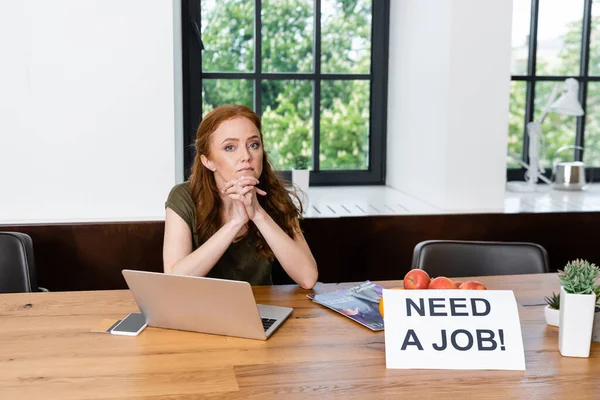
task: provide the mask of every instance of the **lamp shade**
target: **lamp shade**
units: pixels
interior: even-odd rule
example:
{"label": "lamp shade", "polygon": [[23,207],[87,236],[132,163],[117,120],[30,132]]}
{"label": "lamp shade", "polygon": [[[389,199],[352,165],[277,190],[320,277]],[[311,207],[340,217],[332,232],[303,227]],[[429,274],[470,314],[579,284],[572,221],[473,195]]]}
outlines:
{"label": "lamp shade", "polygon": [[550,111],[571,116],[580,116],[584,114],[584,112],[578,100],[579,83],[573,78],[568,78],[565,82],[565,89],[561,96],[550,106]]}

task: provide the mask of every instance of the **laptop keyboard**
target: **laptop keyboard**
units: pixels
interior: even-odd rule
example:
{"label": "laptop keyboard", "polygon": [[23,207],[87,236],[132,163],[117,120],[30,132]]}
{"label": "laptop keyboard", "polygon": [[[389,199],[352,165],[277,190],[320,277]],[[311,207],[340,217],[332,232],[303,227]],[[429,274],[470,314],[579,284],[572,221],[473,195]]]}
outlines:
{"label": "laptop keyboard", "polygon": [[267,331],[273,324],[276,320],[276,319],[261,318],[263,325],[265,331]]}

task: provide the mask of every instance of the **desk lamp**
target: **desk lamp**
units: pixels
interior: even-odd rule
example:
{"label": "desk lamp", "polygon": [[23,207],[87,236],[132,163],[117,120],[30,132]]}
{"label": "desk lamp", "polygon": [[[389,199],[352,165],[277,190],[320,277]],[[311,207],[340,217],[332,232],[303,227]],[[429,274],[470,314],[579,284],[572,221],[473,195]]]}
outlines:
{"label": "desk lamp", "polygon": [[[548,101],[541,115],[538,119],[527,124],[527,131],[529,142],[528,157],[529,155],[529,164],[522,161],[514,154],[509,154],[514,158],[523,166],[527,169],[525,176],[526,183],[518,182],[511,182],[507,183],[508,190],[523,192],[536,192],[538,179],[539,179],[551,185],[551,181],[543,175],[545,169],[540,163],[540,154],[543,149],[545,152],[545,144],[541,127],[544,120],[549,112],[555,112],[559,114],[573,116],[582,116],[584,112],[578,100],[579,85],[577,80],[573,78],[567,78],[564,83],[563,90],[560,89],[560,84],[555,85]],[[560,93],[561,95],[556,101],[556,98]]]}

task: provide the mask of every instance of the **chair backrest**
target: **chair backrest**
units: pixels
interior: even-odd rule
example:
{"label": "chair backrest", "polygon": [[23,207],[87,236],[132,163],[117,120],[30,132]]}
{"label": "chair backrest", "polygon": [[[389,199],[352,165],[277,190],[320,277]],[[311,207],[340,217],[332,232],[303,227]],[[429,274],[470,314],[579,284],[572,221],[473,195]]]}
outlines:
{"label": "chair backrest", "polygon": [[438,240],[430,240],[417,244],[413,253],[412,269],[425,269],[431,277],[441,276],[454,277],[482,276],[516,274],[545,273],[549,271],[549,265],[547,252],[542,246],[533,243],[513,242],[467,241]]}
{"label": "chair backrest", "polygon": [[32,241],[30,236],[24,233],[12,232],[0,232],[0,293],[8,293],[33,292],[38,291],[37,278],[35,270]]}

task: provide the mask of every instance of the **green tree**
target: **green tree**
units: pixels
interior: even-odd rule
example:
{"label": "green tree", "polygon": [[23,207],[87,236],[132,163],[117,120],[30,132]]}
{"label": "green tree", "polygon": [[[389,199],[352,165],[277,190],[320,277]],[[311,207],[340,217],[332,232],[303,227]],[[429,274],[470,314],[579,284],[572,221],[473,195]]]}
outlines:
{"label": "green tree", "polygon": [[513,157],[509,156],[507,161],[508,163],[508,168],[520,168],[521,166],[517,161],[516,163],[515,158],[521,158],[523,150],[523,140],[524,130],[525,110],[526,88],[526,83],[522,81],[512,81],[511,86],[509,108],[510,109],[509,116],[508,153],[514,155]]}
{"label": "green tree", "polygon": [[[554,160],[573,160],[575,152],[571,149],[555,154],[562,146],[575,145],[576,125],[576,117],[565,116],[555,113],[549,113],[544,121],[542,128],[545,144],[545,152],[542,157],[542,161],[546,167],[550,168]],[[569,76],[578,75],[580,62],[582,27],[582,20],[569,22],[567,31],[562,38],[563,46],[560,50],[558,56],[559,61],[552,67],[538,59],[536,74],[541,76],[546,75],[560,75]],[[592,82],[588,85],[586,117],[585,134],[585,144],[584,161],[600,167],[600,121],[598,117],[600,113],[600,84]],[[522,155],[524,128],[526,86],[524,82],[513,81],[511,85],[508,151]],[[592,32],[590,44],[590,74],[600,75],[600,16],[592,16]],[[555,85],[562,85],[564,81],[553,82],[543,81],[537,81],[535,88],[535,107],[534,120],[539,117],[548,100]],[[513,160],[509,159],[508,167],[512,168],[520,166]],[[600,7],[600,2],[595,2],[593,7]]]}
{"label": "green tree", "polygon": [[[320,161],[322,169],[366,169],[368,165],[369,111],[370,97],[369,82],[357,80],[341,81],[321,81],[321,104],[313,105],[314,82],[307,80],[268,80],[258,83],[258,87],[250,80],[220,79],[203,81],[203,114],[221,104],[238,103],[253,106],[254,90],[261,90],[263,131],[266,148],[275,166],[282,169],[291,169],[295,155],[304,155],[312,158],[313,110],[317,109],[321,116]],[[263,0],[261,4],[262,54],[261,60],[263,72],[276,73],[304,73],[313,71],[313,49],[314,13],[312,0]],[[254,70],[254,12],[252,0],[237,0],[224,2],[214,1],[202,1],[202,35],[206,50],[202,53],[204,71],[237,72],[250,72]],[[371,0],[323,0],[321,25],[322,71],[326,73],[369,73],[370,67]]]}

